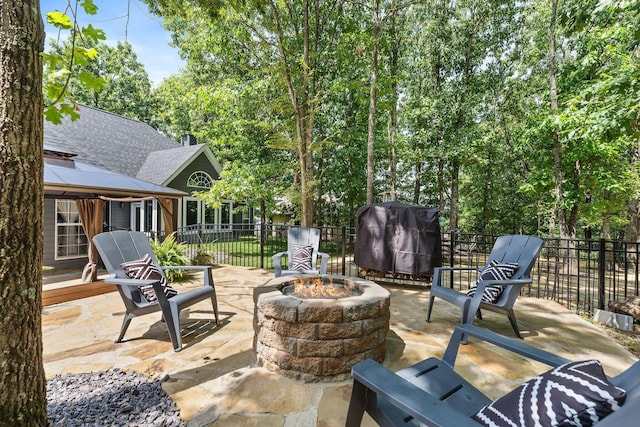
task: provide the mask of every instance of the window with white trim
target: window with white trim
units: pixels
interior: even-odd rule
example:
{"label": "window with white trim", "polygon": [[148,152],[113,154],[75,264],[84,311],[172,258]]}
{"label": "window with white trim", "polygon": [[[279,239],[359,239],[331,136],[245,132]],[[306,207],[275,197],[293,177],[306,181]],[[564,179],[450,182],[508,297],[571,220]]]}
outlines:
{"label": "window with white trim", "polygon": [[210,175],[202,171],[196,171],[190,175],[187,181],[187,186],[196,188],[207,189],[211,188],[213,181]]}
{"label": "window with white trim", "polygon": [[76,204],[74,200],[56,199],[56,259],[65,259],[86,257],[88,253],[88,241],[82,226]]}

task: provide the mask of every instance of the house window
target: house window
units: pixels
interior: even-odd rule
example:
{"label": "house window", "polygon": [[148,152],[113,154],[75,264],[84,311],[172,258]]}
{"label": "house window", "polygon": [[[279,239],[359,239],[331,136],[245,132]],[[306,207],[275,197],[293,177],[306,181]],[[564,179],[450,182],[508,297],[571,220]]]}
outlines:
{"label": "house window", "polygon": [[56,259],[62,259],[86,257],[88,252],[88,241],[83,229],[77,209],[75,201],[71,200],[61,200],[56,200]]}
{"label": "house window", "polygon": [[211,188],[213,181],[210,175],[204,172],[200,171],[196,171],[190,175],[187,181],[187,186],[196,188],[207,189]]}
{"label": "house window", "polygon": [[221,228],[231,228],[232,222],[232,209],[230,208],[233,206],[229,203],[224,203],[221,207]]}

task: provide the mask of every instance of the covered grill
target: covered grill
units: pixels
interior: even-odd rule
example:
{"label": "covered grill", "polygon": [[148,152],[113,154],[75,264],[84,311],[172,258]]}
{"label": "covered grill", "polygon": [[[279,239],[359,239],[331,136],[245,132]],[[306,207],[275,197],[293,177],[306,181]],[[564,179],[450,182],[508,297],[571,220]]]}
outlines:
{"label": "covered grill", "polygon": [[433,274],[435,266],[441,266],[442,259],[438,209],[404,204],[397,202],[387,202],[362,206],[358,209],[357,214],[358,222],[356,231],[355,254],[355,263],[368,274],[376,273],[383,274],[390,273],[395,276],[405,275],[417,278],[430,278]]}

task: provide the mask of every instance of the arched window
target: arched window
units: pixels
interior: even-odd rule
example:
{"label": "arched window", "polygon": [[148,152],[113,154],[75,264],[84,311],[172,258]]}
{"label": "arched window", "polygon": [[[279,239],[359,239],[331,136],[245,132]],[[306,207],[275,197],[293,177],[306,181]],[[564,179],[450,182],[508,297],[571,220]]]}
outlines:
{"label": "arched window", "polygon": [[204,172],[200,171],[196,171],[190,175],[187,181],[187,186],[192,187],[204,189],[209,189],[212,185],[213,181],[210,175]]}

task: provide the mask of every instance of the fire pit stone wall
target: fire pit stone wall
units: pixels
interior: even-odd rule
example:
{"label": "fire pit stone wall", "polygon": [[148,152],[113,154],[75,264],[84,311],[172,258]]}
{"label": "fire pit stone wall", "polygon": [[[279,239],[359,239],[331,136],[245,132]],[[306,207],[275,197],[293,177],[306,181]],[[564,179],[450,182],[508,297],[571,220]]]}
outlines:
{"label": "fire pit stone wall", "polygon": [[330,298],[306,299],[283,294],[282,289],[298,278],[307,279],[311,276],[300,275],[275,278],[254,290],[255,313],[254,318],[256,363],[270,370],[291,378],[308,382],[327,381],[341,381],[350,378],[351,367],[367,357],[382,362],[385,355],[387,333],[389,329],[389,312],[390,296],[388,291],[375,283],[364,279],[339,276],[320,276],[360,290],[361,294],[337,299]]}

